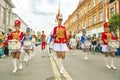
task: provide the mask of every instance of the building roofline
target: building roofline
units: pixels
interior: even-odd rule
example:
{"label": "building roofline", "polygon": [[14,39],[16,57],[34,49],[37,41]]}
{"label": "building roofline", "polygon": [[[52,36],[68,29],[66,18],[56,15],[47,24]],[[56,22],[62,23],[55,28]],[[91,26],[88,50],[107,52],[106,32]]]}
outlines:
{"label": "building roofline", "polygon": [[15,6],[12,2],[11,0],[6,0],[6,2],[7,2],[12,6],[10,7],[15,8]]}

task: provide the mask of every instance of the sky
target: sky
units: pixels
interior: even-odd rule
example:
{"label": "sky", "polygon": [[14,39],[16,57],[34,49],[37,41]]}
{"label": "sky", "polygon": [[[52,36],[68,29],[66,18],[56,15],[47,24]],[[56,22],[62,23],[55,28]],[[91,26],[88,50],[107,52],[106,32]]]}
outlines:
{"label": "sky", "polygon": [[68,16],[72,14],[73,12],[77,7],[79,0],[11,0],[15,6],[15,9],[14,7],[13,12],[18,14],[29,26],[30,27],[36,31],[34,32],[40,31],[40,32],[44,30],[47,35],[51,34],[50,33],[57,24],[55,21],[56,13],[57,15],[59,3],[60,3],[60,10],[63,16],[63,23],[67,20]]}

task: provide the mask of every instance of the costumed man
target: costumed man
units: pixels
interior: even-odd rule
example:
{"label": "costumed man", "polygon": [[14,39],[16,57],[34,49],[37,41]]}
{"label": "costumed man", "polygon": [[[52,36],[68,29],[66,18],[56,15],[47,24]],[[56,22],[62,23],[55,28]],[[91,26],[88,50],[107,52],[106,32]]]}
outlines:
{"label": "costumed man", "polygon": [[81,42],[83,51],[85,52],[84,55],[84,59],[87,60],[88,60],[88,56],[90,49],[89,51],[90,47],[90,38],[86,36],[86,30],[84,29],[82,30],[83,34],[81,37]]}
{"label": "costumed man", "polygon": [[[114,61],[115,53],[116,49],[113,49],[108,46],[108,42],[111,40],[117,40],[109,30],[110,25],[109,22],[105,22],[104,25],[104,32],[102,32],[102,37],[101,38],[103,43],[102,50],[102,51],[105,55],[105,57],[106,67],[110,69],[110,68],[114,69],[118,69],[114,66]],[[108,57],[110,54],[112,58],[111,59],[111,63],[109,66],[108,61]]]}
{"label": "costumed man", "polygon": [[23,48],[25,51],[24,61],[28,62],[28,61],[30,58],[30,51],[32,48],[32,42],[31,44],[32,37],[30,33],[30,28],[28,28],[27,27],[26,32],[22,41],[23,43]]}
{"label": "costumed man", "polygon": [[46,46],[46,34],[45,36],[44,31],[42,31],[41,38],[40,38],[42,42],[41,47],[42,50],[44,50]]}
{"label": "costumed man", "polygon": [[[20,31],[20,27],[21,23],[19,20],[15,20],[14,25],[14,27],[15,31],[11,32],[9,36],[8,35],[8,39],[4,42],[4,46],[6,46],[7,45],[9,41],[16,42],[14,43],[20,42],[20,44],[22,40],[24,35],[23,32]],[[19,69],[22,69],[22,63],[20,58],[21,48],[20,49],[14,50],[15,49],[11,50],[12,60],[14,68],[13,71],[14,74],[17,70],[17,59],[19,63],[18,62],[19,66]],[[18,46],[22,47],[20,45],[22,44],[18,45],[16,44],[13,46],[11,47],[18,47],[16,46],[20,47]],[[9,44],[8,46],[10,46]]]}
{"label": "costumed man", "polygon": [[57,54],[58,62],[60,70],[60,73],[63,73],[64,72],[64,68],[62,62],[64,61],[66,53],[66,51],[68,51],[67,43],[67,39],[66,30],[65,26],[62,26],[62,23],[63,19],[61,13],[58,17],[58,25],[54,27],[53,33],[54,43],[53,52],[54,50]]}

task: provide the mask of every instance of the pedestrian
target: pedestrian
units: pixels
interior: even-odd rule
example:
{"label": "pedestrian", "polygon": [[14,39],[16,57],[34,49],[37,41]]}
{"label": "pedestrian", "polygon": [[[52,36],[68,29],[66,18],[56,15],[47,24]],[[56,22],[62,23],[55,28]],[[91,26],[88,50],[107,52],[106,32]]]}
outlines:
{"label": "pedestrian", "polygon": [[0,31],[0,60],[2,60],[3,52],[3,44],[4,36]]}
{"label": "pedestrian", "polygon": [[61,13],[58,17],[58,25],[54,27],[53,34],[54,42],[54,46],[53,50],[56,52],[58,60],[60,72],[61,73],[65,72],[64,71],[63,63],[65,58],[66,52],[67,51],[68,51],[67,43],[67,39],[66,30],[65,26],[62,25],[63,18]]}
{"label": "pedestrian", "polygon": [[93,36],[91,39],[91,44],[92,42],[91,49],[91,53],[92,51],[95,55],[95,51],[97,46],[97,41],[96,36]]}
{"label": "pedestrian", "polygon": [[[11,52],[13,65],[14,67],[13,72],[14,74],[17,70],[17,61],[18,59],[19,69],[22,69],[22,64],[20,56],[21,52],[21,40],[22,40],[24,35],[23,32],[20,31],[20,27],[21,23],[20,20],[15,20],[14,25],[14,27],[15,31],[11,32],[9,36],[8,35],[8,39],[4,42],[4,46],[6,46],[8,43],[9,48],[11,48]],[[9,43],[10,43],[10,44],[9,45]]]}
{"label": "pedestrian", "polygon": [[0,39],[0,60],[2,60],[3,51],[2,47],[3,49],[3,43]]}
{"label": "pedestrian", "polygon": [[91,46],[90,39],[90,38],[86,36],[86,30],[84,29],[82,30],[83,34],[80,39],[81,39],[81,42],[82,46],[81,44],[83,51],[84,53],[85,51],[84,55],[84,59],[87,60],[88,60],[88,56],[90,49],[90,44]]}

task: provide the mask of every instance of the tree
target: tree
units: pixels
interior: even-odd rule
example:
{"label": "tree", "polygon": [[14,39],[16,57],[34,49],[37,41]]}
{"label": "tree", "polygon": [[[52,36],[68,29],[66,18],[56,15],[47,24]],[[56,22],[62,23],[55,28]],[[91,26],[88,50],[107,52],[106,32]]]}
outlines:
{"label": "tree", "polygon": [[120,35],[120,12],[119,14],[115,14],[112,16],[111,17],[110,21],[109,19],[110,25],[110,31],[114,33],[116,35],[117,30],[118,30]]}
{"label": "tree", "polygon": [[38,30],[37,34],[37,38],[36,38],[39,43],[40,41],[40,36],[41,34]]}

